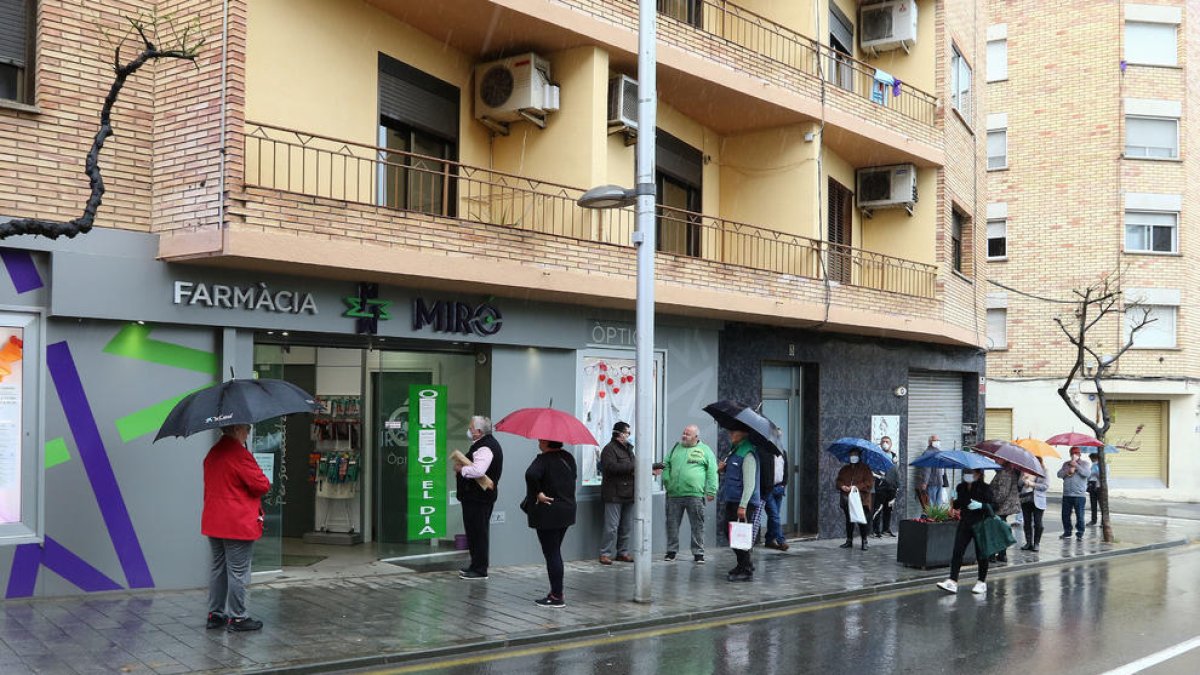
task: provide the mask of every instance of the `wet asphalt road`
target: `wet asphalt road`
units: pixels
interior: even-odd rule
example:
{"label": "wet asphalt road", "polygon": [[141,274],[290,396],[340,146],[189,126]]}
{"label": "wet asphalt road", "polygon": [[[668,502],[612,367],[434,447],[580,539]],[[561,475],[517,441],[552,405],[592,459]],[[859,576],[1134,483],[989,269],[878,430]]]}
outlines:
{"label": "wet asphalt road", "polygon": [[[356,671],[362,673],[423,673],[488,675],[593,674],[746,675],[756,673],[1050,673],[1055,675],[1105,673],[1200,636],[1200,547],[994,576],[986,598],[970,594],[968,582],[956,597],[930,586],[854,601],[841,601],[774,612],[596,638],[479,654],[398,668]],[[1142,671],[1156,675],[1200,673],[1199,646]],[[966,568],[961,581],[973,581],[974,568]]]}

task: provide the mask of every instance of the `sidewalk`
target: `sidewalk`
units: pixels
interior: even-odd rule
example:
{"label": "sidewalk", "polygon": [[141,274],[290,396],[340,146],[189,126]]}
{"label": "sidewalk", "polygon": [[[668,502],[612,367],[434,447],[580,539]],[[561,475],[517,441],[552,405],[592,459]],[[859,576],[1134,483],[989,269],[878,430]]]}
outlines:
{"label": "sidewalk", "polygon": [[[163,673],[277,671],[309,672],[332,667],[360,667],[449,653],[566,638],[808,602],[876,593],[944,578],[945,568],[925,571],[902,567],[895,562],[895,539],[872,539],[870,551],[838,549],[839,540],[798,543],[787,553],[756,549],[756,582],[732,585],[723,578],[733,559],[728,550],[709,550],[710,564],[697,566],[685,554],[677,563],[653,562],[653,604],[632,603],[633,565],[602,566],[588,560],[566,564],[566,609],[537,608],[531,601],[546,594],[547,583],[542,565],[527,565],[493,569],[488,581],[462,581],[452,571],[254,585],[250,610],[267,624],[261,632],[240,634],[204,629],[204,593],[200,590],[114,594],[6,602],[0,606],[0,673]],[[1113,519],[1120,542],[1104,546],[1094,530],[1081,542],[1059,540],[1057,522],[1051,517],[1040,554],[1009,550],[1010,565],[996,567],[997,574],[1074,559],[1083,560],[1182,544],[1200,537],[1200,521],[1121,514]]]}

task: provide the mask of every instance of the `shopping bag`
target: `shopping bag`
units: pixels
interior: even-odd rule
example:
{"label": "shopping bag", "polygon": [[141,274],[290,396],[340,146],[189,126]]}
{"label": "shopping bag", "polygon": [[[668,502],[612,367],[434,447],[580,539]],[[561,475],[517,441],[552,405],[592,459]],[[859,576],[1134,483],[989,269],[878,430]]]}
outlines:
{"label": "shopping bag", "polygon": [[865,524],[868,522],[865,515],[858,489],[856,487],[852,487],[848,495],[848,509],[851,523]]}
{"label": "shopping bag", "polygon": [[980,554],[986,558],[1002,551],[1015,544],[1016,540],[1012,532],[1010,525],[995,515],[990,506],[986,506],[988,514],[983,520],[972,527]]}
{"label": "shopping bag", "polygon": [[729,523],[729,534],[730,548],[741,550],[751,550],[753,541],[753,528],[750,523],[741,521],[734,521]]}

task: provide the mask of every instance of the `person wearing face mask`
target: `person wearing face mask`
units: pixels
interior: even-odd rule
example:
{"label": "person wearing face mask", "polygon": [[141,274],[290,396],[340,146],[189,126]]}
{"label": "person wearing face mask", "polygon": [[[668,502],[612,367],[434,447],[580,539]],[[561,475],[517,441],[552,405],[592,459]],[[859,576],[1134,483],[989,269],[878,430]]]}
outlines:
{"label": "person wearing face mask", "polygon": [[[930,504],[940,504],[944,479],[944,469],[924,467],[918,469],[914,478],[915,494],[923,510],[928,508]],[[941,445],[939,437],[935,434],[930,436],[928,446],[922,454],[921,458],[940,451]]]}
{"label": "person wearing face mask", "polygon": [[599,561],[601,565],[612,565],[614,559],[623,562],[634,562],[628,550],[634,510],[634,478],[635,462],[630,424],[619,420],[613,427],[611,440],[601,452],[600,465],[602,476],[601,496],[604,507],[604,524]]}
{"label": "person wearing face mask", "polygon": [[986,578],[988,571],[988,559],[980,554],[979,543],[974,536],[974,526],[983,520],[987,515],[987,511],[984,507],[990,505],[995,508],[994,497],[990,486],[983,481],[983,471],[979,469],[963,472],[963,482],[956,487],[956,497],[952,503],[951,514],[959,518],[952,555],[950,577],[936,585],[948,593],[956,593],[958,589],[958,580],[967,544],[974,542],[978,567],[978,580],[971,591],[976,594],[984,594],[987,590]]}
{"label": "person wearing face mask", "polygon": [[1062,514],[1062,521],[1064,532],[1060,539],[1069,539],[1072,533],[1071,513],[1075,513],[1075,533],[1077,540],[1082,540],[1085,527],[1085,510],[1088,478],[1091,472],[1090,462],[1081,458],[1081,448],[1071,447],[1068,461],[1063,464],[1057,474],[1063,481]]}
{"label": "person wearing face mask", "polygon": [[498,486],[503,468],[503,454],[501,446],[492,434],[492,422],[487,416],[472,416],[467,427],[467,436],[472,442],[467,452],[456,464],[456,495],[462,506],[462,517],[470,555],[470,564],[460,572],[460,579],[488,579],[489,555],[489,533],[491,516],[498,494]]}
{"label": "person wearing face mask", "polygon": [[[840,492],[840,504],[845,516],[846,534],[846,542],[839,548],[851,548],[853,544],[853,530],[855,523],[851,523],[849,509],[849,495],[852,488],[857,488],[861,500],[864,514],[872,514],[872,495],[874,484],[874,478],[868,466],[861,461],[861,452],[853,449],[848,456],[848,463],[840,469],[836,479],[836,485]],[[858,523],[858,527],[861,539],[861,550],[868,550],[868,523]]]}
{"label": "person wearing face mask", "polygon": [[[759,453],[751,441],[747,428],[728,429],[732,450],[723,463],[724,478],[719,491],[719,500],[723,505],[723,516],[720,520],[720,526],[727,531],[729,522],[749,522],[752,527],[751,543],[756,540],[761,521],[761,498],[759,462]],[[727,579],[731,582],[747,582],[752,580],[754,568],[750,550],[733,549],[736,557],[736,566],[728,572]]]}
{"label": "person wearing face mask", "polygon": [[[1024,524],[1025,544],[1021,549],[1035,552],[1039,551],[1040,541],[1044,529],[1043,524],[1043,516],[1047,504],[1046,495],[1049,485],[1048,479],[1045,475],[1037,476],[1028,473],[1022,477],[1022,486],[1020,496]],[[1044,470],[1044,460],[1038,456],[1038,461]]]}
{"label": "person wearing face mask", "polygon": [[898,492],[899,482],[898,457],[892,449],[892,442],[890,437],[884,436],[880,442],[880,446],[890,457],[893,463],[892,467],[885,472],[877,474],[873,502],[875,507],[872,522],[873,534],[877,539],[886,534],[889,538],[895,536],[891,529],[892,519],[892,505]]}
{"label": "person wearing face mask", "polygon": [[[995,514],[1007,523],[1008,516],[1018,513],[1021,509],[1020,496],[1021,473],[1008,462],[1002,459],[996,459],[997,463],[1001,465],[1003,469],[996,473],[990,485],[996,503]],[[991,562],[1007,563],[1007,548],[992,556]]]}

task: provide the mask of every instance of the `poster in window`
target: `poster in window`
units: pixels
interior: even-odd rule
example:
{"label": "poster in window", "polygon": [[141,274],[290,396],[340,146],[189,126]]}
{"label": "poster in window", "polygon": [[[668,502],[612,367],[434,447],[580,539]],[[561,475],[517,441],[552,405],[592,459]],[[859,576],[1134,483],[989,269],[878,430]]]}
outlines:
{"label": "poster in window", "polygon": [[23,328],[3,327],[0,331],[0,524],[16,523],[21,521],[22,431]]}
{"label": "poster in window", "polygon": [[[606,443],[611,439],[613,425],[620,420],[633,425],[635,413],[635,391],[636,361],[632,358],[586,357],[582,359],[582,414],[584,423],[598,441]],[[599,470],[599,459],[602,446],[579,446],[582,486],[593,486],[602,484],[602,477]]]}

